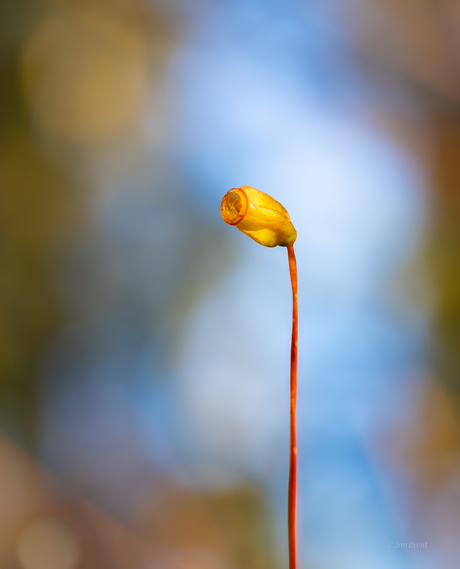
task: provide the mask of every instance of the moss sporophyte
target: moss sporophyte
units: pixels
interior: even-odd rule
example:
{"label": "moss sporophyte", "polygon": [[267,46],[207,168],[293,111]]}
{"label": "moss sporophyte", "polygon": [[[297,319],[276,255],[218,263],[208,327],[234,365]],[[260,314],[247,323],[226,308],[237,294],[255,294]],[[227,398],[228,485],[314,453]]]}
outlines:
{"label": "moss sporophyte", "polygon": [[227,192],[221,201],[221,214],[225,222],[234,226],[260,244],[267,247],[283,246],[287,248],[293,299],[293,313],[290,372],[290,464],[288,490],[288,523],[289,545],[289,569],[296,569],[296,505],[297,471],[296,418],[297,383],[297,352],[298,330],[297,279],[297,271],[295,254],[293,245],[297,237],[297,233],[285,208],[278,202],[268,195],[251,187],[244,186],[239,188],[234,188]]}

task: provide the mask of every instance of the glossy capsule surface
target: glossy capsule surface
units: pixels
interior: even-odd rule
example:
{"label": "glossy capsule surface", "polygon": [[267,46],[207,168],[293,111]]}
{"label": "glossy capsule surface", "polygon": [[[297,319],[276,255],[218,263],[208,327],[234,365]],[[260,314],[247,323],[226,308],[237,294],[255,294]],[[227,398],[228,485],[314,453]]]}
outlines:
{"label": "glossy capsule surface", "polygon": [[297,234],[286,209],[277,201],[267,194],[248,186],[230,189],[224,196],[221,203],[221,214],[225,222],[234,226],[260,244],[267,247],[286,246],[292,245],[296,241]]}

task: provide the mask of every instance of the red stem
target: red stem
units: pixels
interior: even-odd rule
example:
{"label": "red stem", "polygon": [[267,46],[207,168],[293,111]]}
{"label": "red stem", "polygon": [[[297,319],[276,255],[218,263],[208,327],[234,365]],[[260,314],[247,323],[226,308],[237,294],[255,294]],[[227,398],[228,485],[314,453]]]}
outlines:
{"label": "red stem", "polygon": [[297,354],[298,332],[298,314],[297,291],[297,267],[293,244],[287,247],[288,253],[289,267],[293,298],[293,318],[291,348],[290,383],[290,464],[289,479],[288,502],[288,523],[289,545],[289,569],[296,569],[297,562],[296,557],[296,505],[297,483],[297,454],[296,431],[296,413],[297,391]]}

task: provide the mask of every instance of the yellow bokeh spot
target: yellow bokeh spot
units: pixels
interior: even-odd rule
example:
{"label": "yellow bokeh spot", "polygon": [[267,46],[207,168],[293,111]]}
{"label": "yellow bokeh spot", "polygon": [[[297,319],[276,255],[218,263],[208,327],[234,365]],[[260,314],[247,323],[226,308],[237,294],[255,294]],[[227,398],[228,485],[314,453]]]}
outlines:
{"label": "yellow bokeh spot", "polygon": [[65,13],[51,16],[42,22],[29,39],[24,48],[21,65],[23,87],[33,115],[39,125],[52,134],[81,142],[89,142],[113,135],[131,123],[141,114],[146,90],[147,66],[146,50],[140,37],[135,33],[109,24],[107,20],[88,14]]}
{"label": "yellow bokeh spot", "polygon": [[76,537],[72,530],[61,522],[51,518],[42,518],[34,521],[26,527],[19,537],[16,550],[17,558],[22,569],[75,569],[78,564],[80,555],[80,546]]}

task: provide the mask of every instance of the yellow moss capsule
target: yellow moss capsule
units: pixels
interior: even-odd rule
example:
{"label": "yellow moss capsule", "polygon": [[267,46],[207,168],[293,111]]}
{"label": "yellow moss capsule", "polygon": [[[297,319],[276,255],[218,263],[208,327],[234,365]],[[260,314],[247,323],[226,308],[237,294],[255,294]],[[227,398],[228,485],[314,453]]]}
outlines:
{"label": "yellow moss capsule", "polygon": [[278,202],[266,194],[251,187],[244,186],[239,188],[234,188],[227,192],[221,202],[221,214],[225,222],[234,226],[260,244],[267,247],[284,246],[290,246],[296,241],[297,233],[285,208]]}

